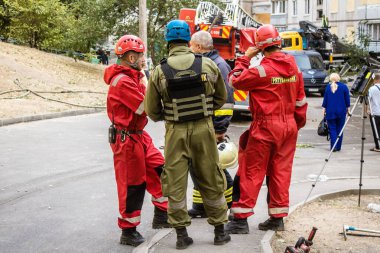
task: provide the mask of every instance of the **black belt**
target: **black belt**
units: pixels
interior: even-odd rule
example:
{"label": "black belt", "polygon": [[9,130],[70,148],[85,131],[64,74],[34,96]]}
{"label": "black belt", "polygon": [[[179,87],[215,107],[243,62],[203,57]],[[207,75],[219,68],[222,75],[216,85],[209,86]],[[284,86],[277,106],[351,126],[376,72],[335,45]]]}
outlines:
{"label": "black belt", "polygon": [[127,130],[123,129],[121,130],[117,130],[117,134],[139,134],[139,135],[143,134],[143,130]]}
{"label": "black belt", "polygon": [[132,134],[139,134],[139,135],[143,134],[143,131],[141,130],[129,130],[124,129],[120,130],[117,130],[116,133],[121,135],[121,141],[124,142],[125,142],[126,138],[127,135],[132,141],[137,142],[131,135]]}

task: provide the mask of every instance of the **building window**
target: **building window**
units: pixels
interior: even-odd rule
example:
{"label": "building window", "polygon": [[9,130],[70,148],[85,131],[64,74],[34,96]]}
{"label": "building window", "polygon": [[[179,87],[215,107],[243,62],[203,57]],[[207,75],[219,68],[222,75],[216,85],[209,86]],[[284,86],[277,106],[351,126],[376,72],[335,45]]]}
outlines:
{"label": "building window", "polygon": [[279,0],[277,1],[272,1],[272,14],[282,14],[286,13],[286,1],[284,0]]}
{"label": "building window", "polygon": [[305,0],[305,14],[310,14],[310,0]]}
{"label": "building window", "polygon": [[317,0],[317,5],[323,5],[323,0]]}
{"label": "building window", "polygon": [[370,35],[371,39],[374,40],[379,41],[380,39],[380,24],[369,24],[368,27],[368,33],[366,34]]}
{"label": "building window", "polygon": [[323,10],[317,10],[317,17],[318,19],[322,19],[323,15]]}
{"label": "building window", "polygon": [[297,14],[297,0],[293,0],[293,15],[296,16]]}

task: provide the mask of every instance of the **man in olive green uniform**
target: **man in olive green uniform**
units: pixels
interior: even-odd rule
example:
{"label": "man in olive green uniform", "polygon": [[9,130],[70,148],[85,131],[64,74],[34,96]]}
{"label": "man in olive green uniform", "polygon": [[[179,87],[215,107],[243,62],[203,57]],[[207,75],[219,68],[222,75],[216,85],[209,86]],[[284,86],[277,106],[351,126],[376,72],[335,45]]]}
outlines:
{"label": "man in olive green uniform", "polygon": [[226,244],[231,239],[229,235],[225,233],[223,225],[227,220],[227,206],[224,196],[224,192],[226,185],[224,174],[218,166],[218,155],[212,119],[213,111],[222,107],[226,100],[226,91],[223,79],[218,68],[212,60],[192,53],[188,45],[190,38],[189,27],[186,22],[179,20],[173,20],[166,25],[165,38],[168,43],[169,55],[168,59],[162,60],[160,65],[156,67],[150,78],[145,100],[145,111],[153,121],[166,120],[165,149],[165,167],[161,177],[163,194],[169,198],[168,213],[168,221],[176,229],[177,235],[176,249],[185,249],[194,241],[187,235],[186,226],[190,226],[191,220],[187,211],[186,196],[189,167],[191,167],[202,196],[209,223],[215,226],[215,231],[214,245]]}

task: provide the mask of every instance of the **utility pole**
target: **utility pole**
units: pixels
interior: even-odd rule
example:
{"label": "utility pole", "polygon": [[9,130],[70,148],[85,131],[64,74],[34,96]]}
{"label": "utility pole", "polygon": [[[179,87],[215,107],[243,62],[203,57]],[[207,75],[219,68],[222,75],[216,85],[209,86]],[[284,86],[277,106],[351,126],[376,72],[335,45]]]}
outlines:
{"label": "utility pole", "polygon": [[148,46],[147,43],[147,11],[146,0],[139,0],[139,36],[143,41],[146,47]]}

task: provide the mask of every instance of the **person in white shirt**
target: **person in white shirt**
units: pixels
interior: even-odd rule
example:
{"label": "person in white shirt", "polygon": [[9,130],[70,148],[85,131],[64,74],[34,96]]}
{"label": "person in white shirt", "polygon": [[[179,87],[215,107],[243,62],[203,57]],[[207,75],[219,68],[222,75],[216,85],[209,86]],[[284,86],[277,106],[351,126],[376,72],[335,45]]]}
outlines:
{"label": "person in white shirt", "polygon": [[380,142],[379,138],[380,130],[380,73],[376,73],[375,76],[374,85],[369,89],[368,94],[369,102],[370,106],[369,108],[370,120],[374,138],[375,144],[375,148],[369,149],[372,151],[380,152]]}

